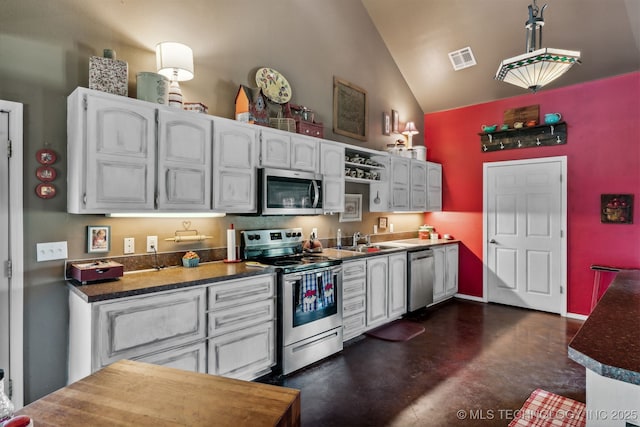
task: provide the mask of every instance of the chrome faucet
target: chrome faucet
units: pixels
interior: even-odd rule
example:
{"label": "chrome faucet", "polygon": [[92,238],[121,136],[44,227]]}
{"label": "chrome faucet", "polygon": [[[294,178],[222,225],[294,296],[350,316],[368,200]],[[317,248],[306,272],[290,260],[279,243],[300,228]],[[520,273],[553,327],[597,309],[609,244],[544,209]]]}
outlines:
{"label": "chrome faucet", "polygon": [[358,245],[358,242],[362,236],[361,237],[361,233],[357,231],[358,232],[354,232],[353,237],[353,239],[352,246],[355,247]]}

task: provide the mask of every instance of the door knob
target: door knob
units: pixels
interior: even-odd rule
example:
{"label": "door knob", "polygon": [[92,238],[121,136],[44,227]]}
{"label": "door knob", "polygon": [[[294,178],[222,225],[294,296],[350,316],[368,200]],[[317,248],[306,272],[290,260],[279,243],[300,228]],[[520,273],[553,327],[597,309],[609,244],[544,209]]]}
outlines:
{"label": "door knob", "polygon": [[491,239],[489,242],[489,243],[494,244],[498,243],[497,242],[495,239]]}

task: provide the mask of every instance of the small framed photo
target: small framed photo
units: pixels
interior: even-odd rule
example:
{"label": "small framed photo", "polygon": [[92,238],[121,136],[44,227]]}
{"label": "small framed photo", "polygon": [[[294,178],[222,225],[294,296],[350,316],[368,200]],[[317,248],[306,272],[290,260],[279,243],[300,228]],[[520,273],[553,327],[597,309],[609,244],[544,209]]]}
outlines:
{"label": "small framed photo", "polygon": [[398,111],[394,110],[392,110],[391,120],[392,126],[391,131],[394,133],[400,133],[399,126],[399,116]]}
{"label": "small framed photo", "polygon": [[91,253],[110,252],[110,226],[87,226],[87,252]]}
{"label": "small framed photo", "polygon": [[388,222],[388,218],[386,217],[379,217],[378,220],[378,228],[382,229],[386,229],[387,227]]}
{"label": "small framed photo", "polygon": [[388,136],[390,135],[391,129],[391,123],[390,116],[388,112],[383,112],[382,117],[382,134]]}
{"label": "small framed photo", "polygon": [[633,224],[633,194],[601,194],[601,205],[600,207],[601,223],[616,224]]}
{"label": "small framed photo", "polygon": [[341,212],[339,218],[339,222],[352,222],[361,221],[362,217],[362,194],[345,194],[345,207],[344,212]]}

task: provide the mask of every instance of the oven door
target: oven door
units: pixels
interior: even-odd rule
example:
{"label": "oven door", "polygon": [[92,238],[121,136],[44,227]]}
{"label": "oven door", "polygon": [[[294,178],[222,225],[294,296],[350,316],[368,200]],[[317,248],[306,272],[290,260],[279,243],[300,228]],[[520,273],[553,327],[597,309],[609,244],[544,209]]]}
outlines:
{"label": "oven door", "polygon": [[342,326],[342,267],[331,267],[327,268],[283,275],[282,309],[283,345],[287,346],[313,336]]}
{"label": "oven door", "polygon": [[322,214],[322,175],[312,173],[265,168],[261,170],[261,213],[268,215],[313,215]]}

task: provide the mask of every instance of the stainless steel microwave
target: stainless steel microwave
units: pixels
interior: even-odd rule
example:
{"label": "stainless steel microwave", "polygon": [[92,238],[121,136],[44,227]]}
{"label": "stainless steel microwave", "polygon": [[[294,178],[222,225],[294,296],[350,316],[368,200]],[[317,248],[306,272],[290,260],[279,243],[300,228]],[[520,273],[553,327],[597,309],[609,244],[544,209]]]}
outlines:
{"label": "stainless steel microwave", "polygon": [[322,175],[308,172],[265,168],[259,170],[260,182],[260,212],[265,215],[317,215],[323,213],[322,204]]}

